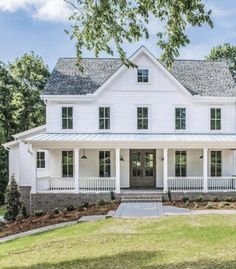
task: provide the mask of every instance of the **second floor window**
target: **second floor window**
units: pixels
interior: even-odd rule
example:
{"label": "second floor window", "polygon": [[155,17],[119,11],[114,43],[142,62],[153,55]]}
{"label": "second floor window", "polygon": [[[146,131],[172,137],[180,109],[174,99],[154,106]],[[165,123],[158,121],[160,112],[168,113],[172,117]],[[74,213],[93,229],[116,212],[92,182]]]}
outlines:
{"label": "second floor window", "polygon": [[62,176],[65,177],[73,177],[73,151],[62,151]]}
{"label": "second floor window", "polygon": [[137,81],[140,82],[146,83],[149,82],[149,70],[147,69],[138,69],[137,72]]}
{"label": "second floor window", "polygon": [[62,107],[62,129],[73,129],[73,107]]}
{"label": "second floor window", "polygon": [[102,130],[109,130],[110,128],[110,107],[99,107],[99,129]]}
{"label": "second floor window", "polygon": [[210,122],[211,130],[221,130],[221,109],[219,108],[211,108],[210,113],[211,118]]}
{"label": "second floor window", "polygon": [[175,176],[178,177],[186,177],[187,173],[187,158],[186,151],[176,151],[175,154]]}
{"label": "second floor window", "polygon": [[45,168],[45,152],[41,151],[37,152],[37,168]]}
{"label": "second floor window", "polygon": [[138,107],[137,110],[137,129],[140,130],[147,130],[148,128],[148,107]]}
{"label": "second floor window", "polygon": [[222,172],[222,156],[221,151],[211,151],[211,169],[210,173],[211,171],[211,176],[214,177],[221,176]]}
{"label": "second floor window", "polygon": [[186,108],[182,108],[184,107],[180,108],[175,108],[175,129],[178,130],[185,130],[186,128]]}

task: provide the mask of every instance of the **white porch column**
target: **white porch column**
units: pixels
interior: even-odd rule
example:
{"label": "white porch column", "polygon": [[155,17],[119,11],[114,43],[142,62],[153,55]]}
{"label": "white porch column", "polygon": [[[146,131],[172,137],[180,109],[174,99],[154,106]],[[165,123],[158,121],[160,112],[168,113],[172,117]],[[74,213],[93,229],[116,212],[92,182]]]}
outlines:
{"label": "white porch column", "polygon": [[167,192],[168,190],[168,150],[169,149],[165,148],[163,150],[163,171],[164,187],[164,192]]}
{"label": "white porch column", "polygon": [[203,185],[204,184],[203,188],[204,192],[208,192],[208,150],[209,149],[205,148],[203,150],[203,183],[204,181]]}
{"label": "white porch column", "polygon": [[120,193],[120,148],[116,148],[115,150],[116,160],[116,193]]}
{"label": "white porch column", "polygon": [[78,192],[79,192],[79,161],[80,163],[79,152],[80,152],[78,148],[74,148],[74,175],[75,187],[75,191]]}
{"label": "white porch column", "polygon": [[37,191],[37,150],[38,149],[34,148],[32,150],[31,162],[32,166],[32,182],[31,193],[36,193]]}

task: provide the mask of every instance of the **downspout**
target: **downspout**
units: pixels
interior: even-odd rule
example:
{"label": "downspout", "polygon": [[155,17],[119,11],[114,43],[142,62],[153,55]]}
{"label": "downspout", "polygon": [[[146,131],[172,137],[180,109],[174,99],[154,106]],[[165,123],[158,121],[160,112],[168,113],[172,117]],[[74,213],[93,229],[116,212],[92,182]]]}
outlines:
{"label": "downspout", "polygon": [[27,150],[29,154],[33,155],[32,148],[32,146],[28,141],[27,145],[28,143],[28,150]]}

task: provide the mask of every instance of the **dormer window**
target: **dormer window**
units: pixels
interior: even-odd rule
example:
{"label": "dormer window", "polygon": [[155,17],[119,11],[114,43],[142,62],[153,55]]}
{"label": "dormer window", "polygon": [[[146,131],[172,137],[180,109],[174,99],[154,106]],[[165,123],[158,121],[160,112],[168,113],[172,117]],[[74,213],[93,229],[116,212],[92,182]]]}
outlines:
{"label": "dormer window", "polygon": [[138,69],[137,72],[137,81],[140,83],[148,83],[149,81],[149,70],[147,69]]}

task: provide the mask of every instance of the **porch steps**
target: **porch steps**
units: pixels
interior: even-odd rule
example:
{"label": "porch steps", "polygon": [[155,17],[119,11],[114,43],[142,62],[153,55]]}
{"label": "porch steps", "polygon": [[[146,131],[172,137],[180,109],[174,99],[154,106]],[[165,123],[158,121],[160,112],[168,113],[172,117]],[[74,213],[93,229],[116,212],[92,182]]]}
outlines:
{"label": "porch steps", "polygon": [[162,202],[162,195],[157,193],[153,193],[151,192],[149,193],[128,193],[122,194],[121,198],[121,202],[126,203],[143,202]]}

